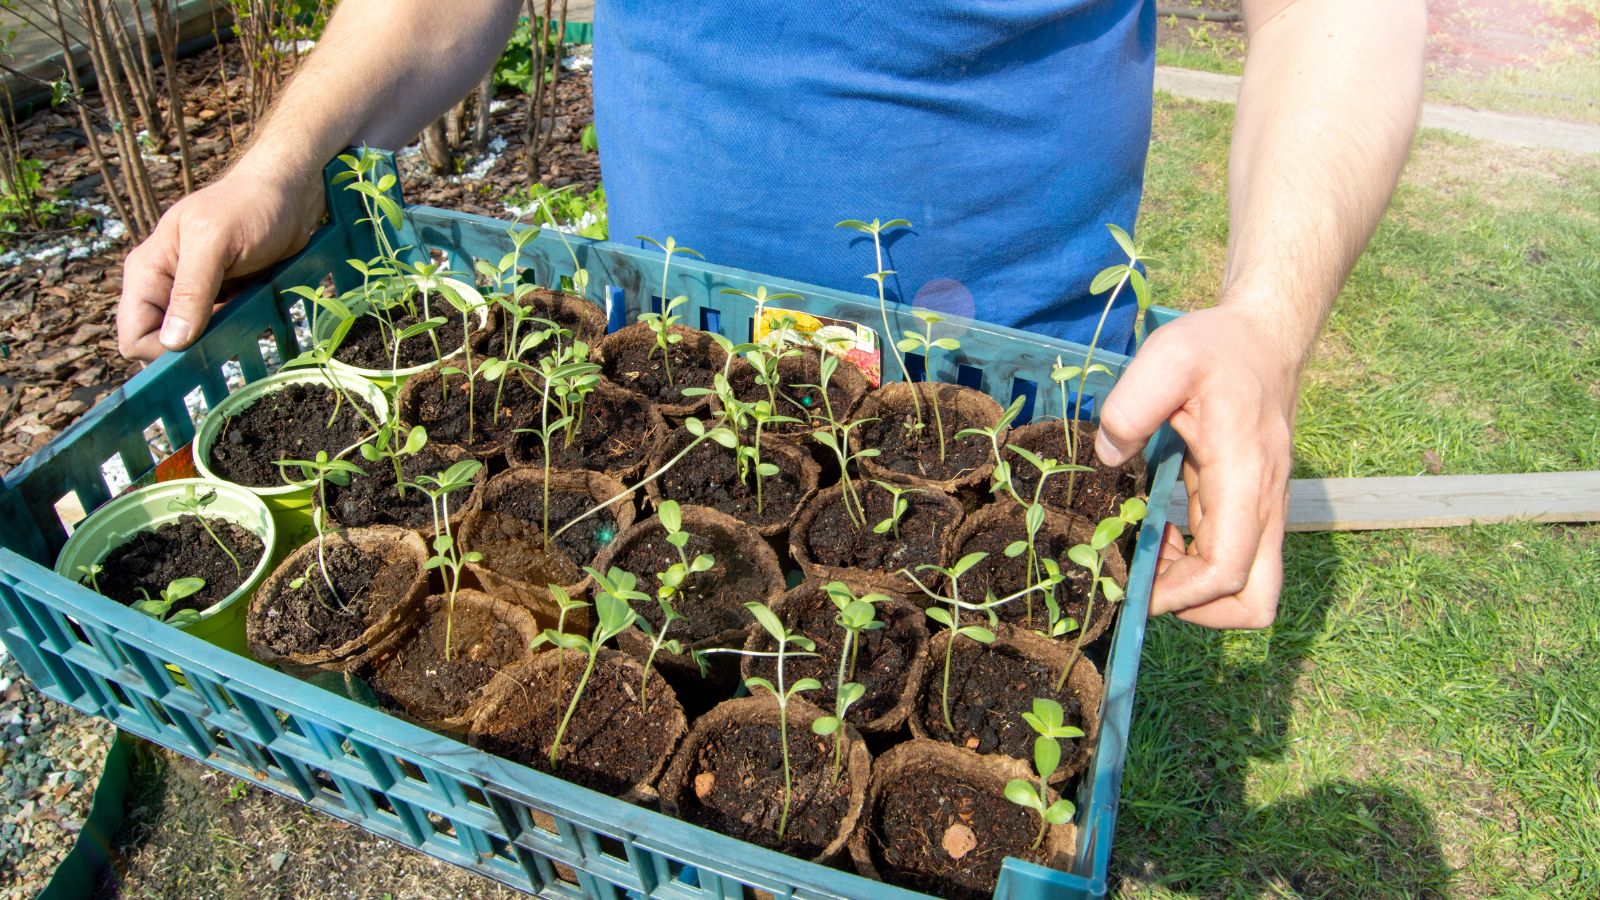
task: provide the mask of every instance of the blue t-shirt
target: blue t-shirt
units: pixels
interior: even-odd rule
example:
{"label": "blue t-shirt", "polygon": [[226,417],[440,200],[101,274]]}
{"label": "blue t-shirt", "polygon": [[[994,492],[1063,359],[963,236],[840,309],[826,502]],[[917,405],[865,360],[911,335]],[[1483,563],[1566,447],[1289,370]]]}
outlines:
{"label": "blue t-shirt", "polygon": [[[612,234],[617,240],[672,235],[714,262],[859,293],[875,290],[865,274],[876,270],[871,239],[833,227],[839,219],[908,218],[915,227],[887,238],[891,298],[1058,337],[1087,340],[1105,300],[1087,293],[1094,273],[1124,259],[1104,224],[1134,229],[1150,133],[1155,21],[1154,0],[952,0],[920,2],[600,0],[595,28],[594,96]],[[1121,350],[1130,342],[1133,300],[1129,290],[1108,322],[1101,346]]]}

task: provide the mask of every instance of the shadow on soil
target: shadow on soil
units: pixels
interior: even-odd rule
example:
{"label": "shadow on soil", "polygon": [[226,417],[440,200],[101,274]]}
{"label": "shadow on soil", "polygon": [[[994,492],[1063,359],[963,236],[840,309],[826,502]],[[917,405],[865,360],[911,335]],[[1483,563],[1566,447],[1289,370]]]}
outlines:
{"label": "shadow on soil", "polygon": [[1260,807],[1246,795],[1246,781],[1252,761],[1279,761],[1295,737],[1288,726],[1299,676],[1311,666],[1305,655],[1322,632],[1341,560],[1330,535],[1290,535],[1286,548],[1286,579],[1278,623],[1266,640],[1220,634],[1172,620],[1152,621],[1141,668],[1114,853],[1113,883],[1128,893],[1153,885],[1204,896],[1254,895],[1264,891],[1290,891],[1306,896],[1443,896],[1449,891],[1450,871],[1441,853],[1431,815],[1412,793],[1396,787],[1334,779]]}

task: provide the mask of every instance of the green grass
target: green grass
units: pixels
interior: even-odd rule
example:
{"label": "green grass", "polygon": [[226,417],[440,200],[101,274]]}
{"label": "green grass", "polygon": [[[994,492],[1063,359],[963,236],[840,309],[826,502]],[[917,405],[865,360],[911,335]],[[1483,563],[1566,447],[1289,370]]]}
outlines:
{"label": "green grass", "polygon": [[1425,83],[1428,101],[1600,124],[1600,52],[1584,51],[1580,48],[1567,58],[1512,68],[1499,69],[1486,74],[1451,70],[1429,70]]}
{"label": "green grass", "polygon": [[[1166,619],[1152,622],[1142,666],[1115,855],[1120,890],[1134,896],[1600,896],[1600,574],[1600,527],[1522,525],[1426,531],[1290,535],[1282,613],[1274,628],[1259,634],[1218,634]],[[1297,477],[1419,474],[1425,450],[1437,454],[1448,474],[1600,468],[1600,170],[1600,160],[1500,148],[1429,132],[1420,138],[1392,208],[1344,292],[1305,383],[1296,442]],[[1191,309],[1214,300],[1226,238],[1225,167],[1230,108],[1159,97],[1140,237],[1159,258],[1157,301]]]}

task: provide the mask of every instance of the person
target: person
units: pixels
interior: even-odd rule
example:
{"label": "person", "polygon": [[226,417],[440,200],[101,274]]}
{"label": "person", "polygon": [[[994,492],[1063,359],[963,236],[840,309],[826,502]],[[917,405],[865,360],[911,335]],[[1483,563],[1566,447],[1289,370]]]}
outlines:
{"label": "person", "polygon": [[[1118,259],[1104,223],[1133,224],[1151,128],[1155,0],[934,0],[913,4],[600,0],[595,28],[595,111],[613,235],[672,234],[716,262],[864,293],[863,273],[875,271],[871,245],[831,229],[840,218],[906,217],[914,226],[890,236],[895,297],[1079,340],[1101,306],[1085,292],[1095,270]],[[1388,203],[1419,114],[1425,22],[1424,0],[1243,0],[1248,49],[1229,159],[1229,237],[1218,302],[1153,331],[1104,404],[1095,452],[1108,466],[1123,463],[1166,421],[1186,440],[1190,543],[1168,526],[1151,608],[1211,628],[1263,628],[1274,620],[1279,599],[1292,432],[1299,376],[1336,295]],[[222,280],[257,271],[302,247],[323,212],[322,165],[350,144],[399,147],[471,89],[505,44],[520,6],[515,0],[476,0],[443,7],[418,0],[341,0],[322,38],[243,155],[219,180],[176,203],[127,258],[117,324],[121,352],[141,360],[190,345],[209,321]],[[1109,325],[1107,346],[1125,345],[1130,316],[1124,303]]]}

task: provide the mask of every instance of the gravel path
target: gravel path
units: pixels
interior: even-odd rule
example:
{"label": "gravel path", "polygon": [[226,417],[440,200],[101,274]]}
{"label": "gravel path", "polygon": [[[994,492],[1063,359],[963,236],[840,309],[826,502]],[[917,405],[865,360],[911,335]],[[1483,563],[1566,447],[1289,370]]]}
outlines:
{"label": "gravel path", "polygon": [[70,851],[92,803],[95,785],[115,731],[106,721],[82,715],[41,695],[23,676],[12,657],[0,645],[0,900],[34,897],[43,888],[64,856]]}

